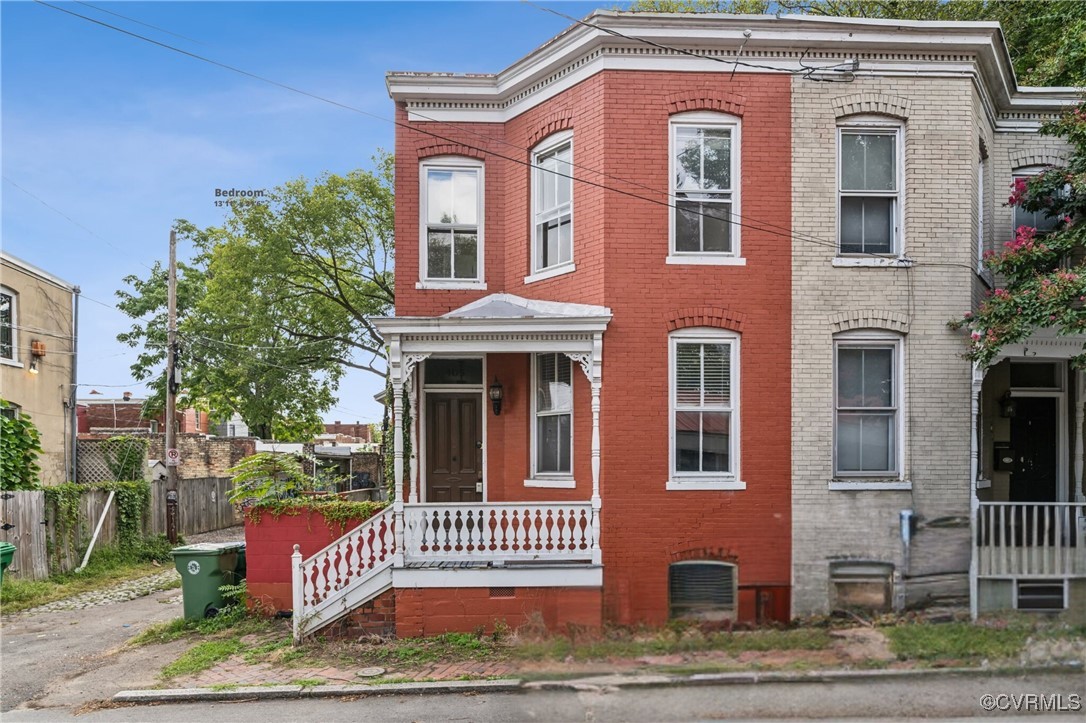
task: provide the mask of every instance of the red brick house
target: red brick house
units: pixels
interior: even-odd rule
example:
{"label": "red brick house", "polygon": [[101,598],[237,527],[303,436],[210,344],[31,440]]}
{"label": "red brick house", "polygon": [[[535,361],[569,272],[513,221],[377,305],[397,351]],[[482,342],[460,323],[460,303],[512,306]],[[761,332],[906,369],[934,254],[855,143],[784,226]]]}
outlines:
{"label": "red brick house", "polygon": [[[294,591],[296,630],[302,635],[377,597],[382,610],[393,606],[400,636],[467,630],[501,619],[514,626],[536,613],[549,625],[660,624],[681,614],[744,620],[787,620],[790,606],[790,246],[791,202],[790,77],[776,72],[691,72],[645,55],[625,64],[607,33],[576,26],[497,76],[389,73],[387,82],[396,107],[396,317],[375,321],[391,349],[390,365],[394,394],[396,503],[390,510],[298,566]],[[361,575],[333,560],[362,558]]]}

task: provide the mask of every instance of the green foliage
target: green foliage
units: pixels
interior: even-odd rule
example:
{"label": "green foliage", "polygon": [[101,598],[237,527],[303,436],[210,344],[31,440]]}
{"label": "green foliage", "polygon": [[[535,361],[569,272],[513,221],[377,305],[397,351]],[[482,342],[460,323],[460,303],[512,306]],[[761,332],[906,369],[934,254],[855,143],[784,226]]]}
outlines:
{"label": "green foliage", "polygon": [[[120,548],[135,555],[136,559],[153,560],[167,559],[161,552],[161,538],[143,538],[143,521],[150,504],[150,484],[143,480],[129,481],[114,481],[89,484],[67,483],[44,488],[46,503],[53,507],[57,529],[54,536],[54,547],[51,551],[52,566],[57,568],[66,554],[75,554],[81,541],[77,539],[77,533],[81,526],[89,526],[98,522],[81,519],[81,499],[83,494],[92,491],[115,492],[114,502],[118,534],[117,543]],[[56,541],[62,542],[60,546],[55,545]]]}
{"label": "green foliage", "polygon": [[346,527],[349,522],[362,522],[377,514],[387,507],[388,503],[369,501],[347,501],[334,496],[324,497],[305,497],[290,499],[267,498],[247,508],[246,513],[248,519],[255,524],[259,524],[266,513],[276,519],[283,515],[292,516],[304,515],[309,516],[315,512],[321,514],[328,523],[339,527],[341,535],[346,532]]}
{"label": "green foliage", "polygon": [[911,660],[925,660],[952,659],[966,661],[987,659],[992,660],[1014,658],[1019,655],[1030,633],[1030,629],[1025,626],[1015,626],[1004,628],[987,627],[968,623],[948,623],[939,625],[927,624],[900,625],[882,629],[890,641],[891,649],[899,658]]}
{"label": "green foliage", "polygon": [[775,11],[827,16],[955,21],[1000,21],[1020,84],[1043,86],[1086,86],[1086,3],[1075,0],[778,0],[774,3],[764,0],[635,0],[628,9],[637,12],[674,12],[760,14]]}
{"label": "green foliage", "polygon": [[[223,225],[201,229],[183,220],[177,223],[181,242],[197,251],[190,264],[180,266],[178,312],[184,386],[183,405],[208,409],[214,418],[228,418],[237,412],[259,437],[305,441],[321,430],[321,414],[332,406],[343,370],[350,367],[383,374],[384,343],[369,319],[390,313],[393,305],[393,158],[379,152],[372,171],[353,171],[345,175],[326,174],[312,183],[303,178],[287,182],[260,199],[247,199],[235,205]],[[160,411],[164,402],[165,316],[165,272],[157,266],[148,279],[126,277],[130,290],[119,291],[119,307],[137,321],[119,340],[144,348],[132,369],[137,380],[155,379],[146,412]]]}
{"label": "green foliage", "polygon": [[[20,413],[13,418],[0,414],[0,490],[28,490],[37,489],[40,483],[40,467],[37,460],[42,451],[39,433],[28,414]],[[10,408],[10,403],[0,398],[0,410]]]}
{"label": "green foliage", "polygon": [[212,667],[218,663],[244,651],[245,645],[238,639],[230,638],[212,640],[201,643],[186,651],[175,661],[164,667],[159,675],[166,680],[182,676],[197,674]]}
{"label": "green foliage", "polygon": [[[1082,222],[1086,214],[1086,106],[1086,101],[1043,127],[1041,133],[1063,137],[1073,149],[1067,166],[1050,168],[1032,179],[1016,181],[1007,203],[1057,219],[1056,228],[1044,234],[1025,226],[1017,229],[1015,239],[1004,244],[1002,252],[986,254],[985,262],[1004,284],[986,296],[975,313],[966,313],[961,319],[950,322],[952,328],[969,327],[971,343],[967,358],[984,366],[995,360],[1004,346],[1022,341],[1039,329],[1052,328],[1062,335],[1086,334],[1086,225]],[[1085,349],[1071,361],[1078,368],[1086,364]]]}
{"label": "green foliage", "polygon": [[147,439],[127,435],[110,437],[101,444],[101,450],[106,463],[114,479],[128,481],[143,479],[145,462],[148,446]]}
{"label": "green foliage", "polygon": [[312,477],[304,473],[299,458],[294,455],[262,452],[244,458],[235,466],[226,471],[232,476],[234,485],[230,493],[229,500],[233,503],[238,504],[250,498],[258,504],[270,500],[279,500],[291,497],[301,491],[309,491],[313,489],[314,481]]}

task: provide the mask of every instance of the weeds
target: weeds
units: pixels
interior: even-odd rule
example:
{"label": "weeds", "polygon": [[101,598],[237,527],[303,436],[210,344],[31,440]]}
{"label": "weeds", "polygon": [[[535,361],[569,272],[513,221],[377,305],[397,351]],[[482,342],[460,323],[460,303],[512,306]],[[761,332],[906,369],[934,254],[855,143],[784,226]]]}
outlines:
{"label": "weeds", "polygon": [[900,625],[882,629],[890,641],[891,649],[900,659],[929,661],[950,659],[960,661],[974,661],[984,659],[1003,659],[1015,657],[1021,652],[1031,632],[1029,627],[1018,625],[1003,628],[991,627],[966,623],[947,623],[938,625],[924,624],[914,624]]}
{"label": "weeds", "polygon": [[182,676],[194,675],[210,668],[217,663],[227,659],[243,650],[243,643],[238,639],[232,638],[207,641],[199,644],[182,654],[177,660],[163,668],[160,675],[164,679],[170,679]]}

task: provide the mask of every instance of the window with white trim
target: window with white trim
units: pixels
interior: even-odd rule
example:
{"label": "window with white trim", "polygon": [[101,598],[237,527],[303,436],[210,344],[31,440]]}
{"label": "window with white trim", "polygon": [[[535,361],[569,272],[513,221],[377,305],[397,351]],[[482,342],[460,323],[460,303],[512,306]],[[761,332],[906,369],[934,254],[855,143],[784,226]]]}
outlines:
{"label": "window with white trim", "polygon": [[420,277],[425,282],[482,282],[483,275],[483,164],[469,159],[429,159],[420,165],[422,230],[420,264]]}
{"label": "window with white trim", "polygon": [[853,119],[838,128],[838,168],[839,250],[841,254],[899,255],[902,251],[901,239],[902,179],[901,146],[902,124],[883,119]]}
{"label": "window with white trim", "polygon": [[986,209],[985,186],[985,169],[987,162],[987,155],[983,143],[981,143],[980,152],[977,169],[977,272],[983,274],[987,272],[984,262],[984,255],[988,248],[985,219]]}
{"label": "window with white trim", "polygon": [[0,359],[5,359],[11,361],[17,361],[18,357],[17,340],[17,296],[12,290],[5,287],[0,287]]}
{"label": "window with white trim", "polygon": [[734,222],[739,212],[739,154],[740,119],[725,114],[697,112],[672,116],[670,124],[671,148],[670,192],[672,199],[670,253],[675,257],[737,257],[739,253],[739,224]]}
{"label": "window with white trim", "polygon": [[533,478],[553,476],[568,479],[572,474],[572,417],[573,413],[572,366],[570,358],[562,353],[547,353],[533,355],[533,414],[534,418],[533,435]]}
{"label": "window with white trim", "polygon": [[[1056,227],[1058,220],[1057,216],[1048,216],[1043,210],[1037,211],[1027,211],[1020,205],[1014,205],[1013,210],[1013,224],[1011,238],[1015,236],[1017,229],[1023,226],[1035,228],[1038,234],[1048,233]],[[1012,185],[1020,179],[1029,179],[1047,170],[1048,166],[1030,166],[1015,169],[1012,176]]]}
{"label": "window with white trim", "polygon": [[717,329],[686,329],[670,335],[670,480],[677,486],[687,483],[718,483],[723,485],[738,480],[738,378],[739,338],[736,334]]}
{"label": "window with white trim", "polygon": [[572,216],[573,200],[572,132],[563,132],[552,135],[532,153],[532,192],[534,215],[532,265],[532,272],[538,272],[571,264],[573,260]]}
{"label": "window with white trim", "polygon": [[838,334],[834,341],[834,434],[835,446],[834,459],[835,477],[899,477],[902,440],[902,341],[899,335],[876,332]]}

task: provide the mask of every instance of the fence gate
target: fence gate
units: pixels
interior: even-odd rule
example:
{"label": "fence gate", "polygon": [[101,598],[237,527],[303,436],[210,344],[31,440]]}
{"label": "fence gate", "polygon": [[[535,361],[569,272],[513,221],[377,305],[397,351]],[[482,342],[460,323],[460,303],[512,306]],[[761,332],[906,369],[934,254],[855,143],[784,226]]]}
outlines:
{"label": "fence gate", "polygon": [[11,564],[4,573],[27,579],[46,579],[49,575],[47,552],[47,531],[45,511],[45,494],[41,491],[0,491],[0,540],[14,544],[17,549]]}

